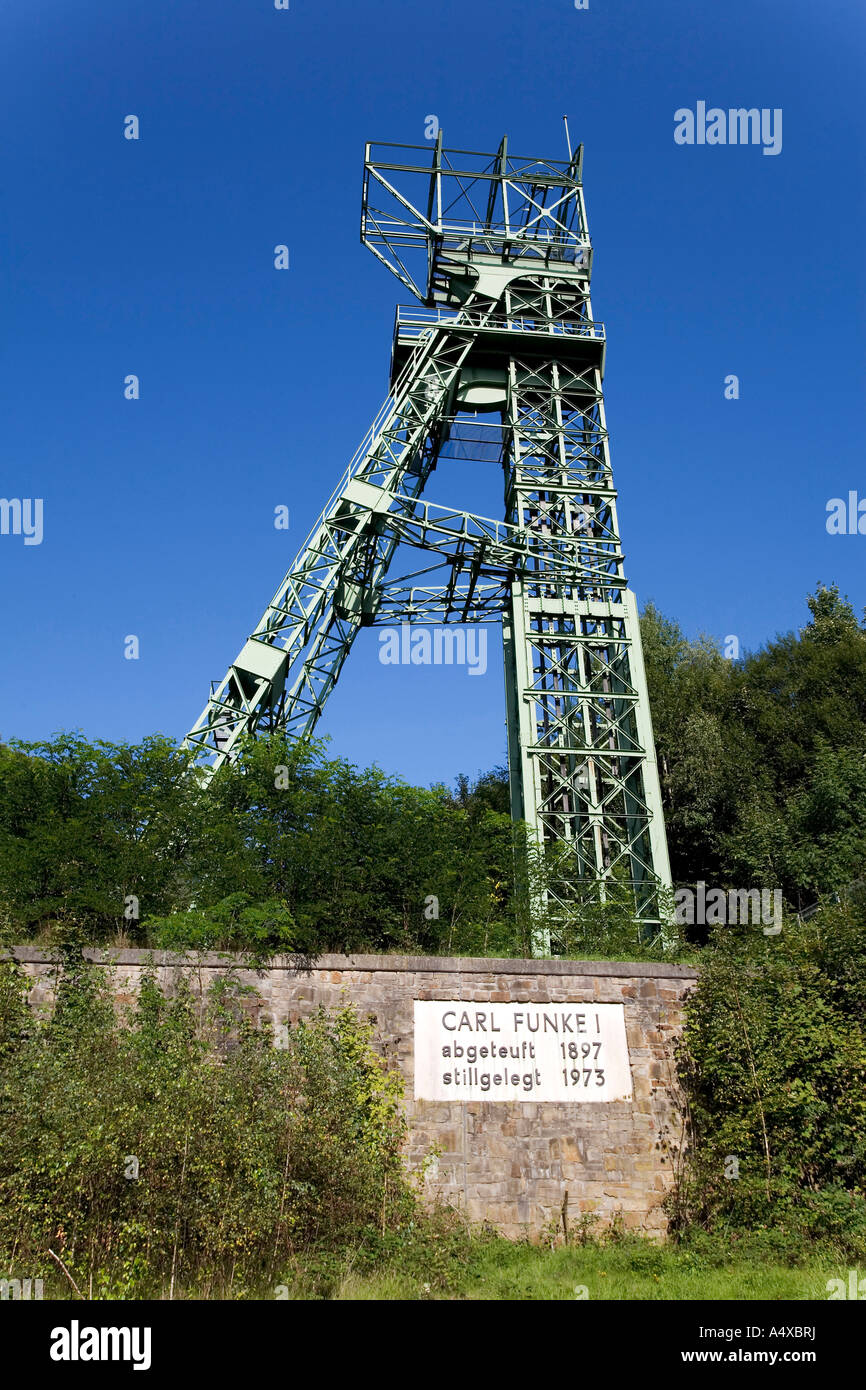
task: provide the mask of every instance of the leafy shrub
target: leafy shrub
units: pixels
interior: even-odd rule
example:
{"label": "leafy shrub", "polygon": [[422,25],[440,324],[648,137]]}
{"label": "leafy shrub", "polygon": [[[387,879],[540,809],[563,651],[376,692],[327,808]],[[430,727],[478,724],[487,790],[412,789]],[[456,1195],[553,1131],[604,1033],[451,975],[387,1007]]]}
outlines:
{"label": "leafy shrub", "polygon": [[246,952],[262,960],[276,953],[296,953],[301,951],[302,934],[286,904],[277,900],[252,903],[248,894],[240,892],[229,896],[206,910],[192,908],[163,917],[151,917],[148,922],[148,935],[152,946],[175,951],[193,950],[198,951],[233,950]]}
{"label": "leafy shrub", "polygon": [[348,1008],[331,1019],[322,1014],[290,1031],[287,1047],[276,1049],[268,1032],[250,1021],[250,996],[227,981],[202,1005],[182,986],[168,999],[152,977],[145,977],[137,1007],[129,1019],[117,1017],[106,982],[80,960],[62,975],[52,1016],[36,1019],[23,1003],[25,983],[12,963],[0,962],[0,1262],[45,1278],[55,1294],[137,1297],[272,1288],[298,1258],[344,1249],[373,1228],[384,1237],[412,1216],[415,1201],[401,1166],[400,1149],[404,1133],[399,1078],[385,1071],[370,1047],[370,1030]]}
{"label": "leafy shrub", "polygon": [[779,1229],[800,1240],[831,1240],[853,1255],[866,1248],[866,905],[856,899],[820,910],[807,921],[788,920],[778,937],[732,928],[721,929],[704,955],[697,989],[688,1004],[679,1065],[691,1122],[691,1150],[683,1181],[674,1198],[674,1218],[679,1229],[695,1223],[711,1228]]}

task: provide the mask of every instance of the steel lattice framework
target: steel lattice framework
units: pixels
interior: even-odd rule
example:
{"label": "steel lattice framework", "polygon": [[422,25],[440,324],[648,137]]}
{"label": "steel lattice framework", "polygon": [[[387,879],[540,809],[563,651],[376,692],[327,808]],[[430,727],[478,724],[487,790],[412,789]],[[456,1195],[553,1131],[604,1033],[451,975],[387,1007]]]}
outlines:
{"label": "steel lattice framework", "polygon": [[[542,945],[557,950],[559,933],[588,897],[599,898],[612,874],[633,887],[636,917],[648,926],[659,921],[658,886],[671,883],[635,598],[624,575],[603,400],[605,326],[593,319],[590,298],[591,251],[582,185],[582,145],[567,162],[512,156],[504,139],[496,155],[444,149],[441,132],[434,147],[366,146],[361,239],[414,295],[422,307],[397,309],[389,395],[262,619],[211,696],[185,743],[213,768],[231,757],[243,735],[282,729],[299,738],[312,732],[361,627],[398,621],[426,624],[503,622],[512,815],[529,823],[540,845],[559,848],[557,875],[544,891],[554,936]],[[505,478],[505,520],[489,519],[424,500],[424,487],[440,456],[499,458]],[[414,568],[397,576],[405,556]]]}

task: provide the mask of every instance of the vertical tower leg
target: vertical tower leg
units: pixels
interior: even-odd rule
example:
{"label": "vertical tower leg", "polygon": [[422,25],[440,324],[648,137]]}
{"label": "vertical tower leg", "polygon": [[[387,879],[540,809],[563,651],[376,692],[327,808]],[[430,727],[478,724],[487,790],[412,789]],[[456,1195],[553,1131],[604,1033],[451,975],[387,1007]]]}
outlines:
{"label": "vertical tower leg", "polygon": [[514,581],[504,626],[510,782],[513,811],[528,822],[551,867],[535,949],[559,953],[579,946],[578,923],[583,902],[605,898],[605,885],[612,877],[631,888],[636,920],[654,932],[660,923],[658,885],[669,886],[670,878],[636,604],[624,577],[599,369],[581,371],[555,361],[526,365],[512,358],[506,426],[506,492],[510,518],[516,525],[572,540],[576,560],[575,583],[540,568]]}

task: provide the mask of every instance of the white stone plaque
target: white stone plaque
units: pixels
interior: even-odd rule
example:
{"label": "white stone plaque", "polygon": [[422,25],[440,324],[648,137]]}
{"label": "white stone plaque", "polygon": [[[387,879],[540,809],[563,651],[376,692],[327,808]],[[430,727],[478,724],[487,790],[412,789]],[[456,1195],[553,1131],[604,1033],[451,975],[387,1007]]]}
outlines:
{"label": "white stone plaque", "polygon": [[623,1004],[523,1004],[414,1001],[414,1006],[414,1098],[438,1101],[488,1101],[603,1102],[632,1100],[632,1087]]}

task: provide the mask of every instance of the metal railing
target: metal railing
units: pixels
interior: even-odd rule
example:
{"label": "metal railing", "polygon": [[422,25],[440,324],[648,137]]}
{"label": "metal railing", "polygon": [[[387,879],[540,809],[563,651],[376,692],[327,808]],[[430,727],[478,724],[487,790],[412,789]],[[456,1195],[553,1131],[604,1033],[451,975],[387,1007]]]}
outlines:
{"label": "metal railing", "polygon": [[398,307],[395,322],[395,332],[403,342],[417,338],[425,331],[439,327],[478,328],[486,331],[507,332],[516,331],[548,335],[573,337],[605,341],[605,325],[599,321],[586,321],[545,318],[535,314],[521,313],[499,317],[443,308],[421,309]]}

